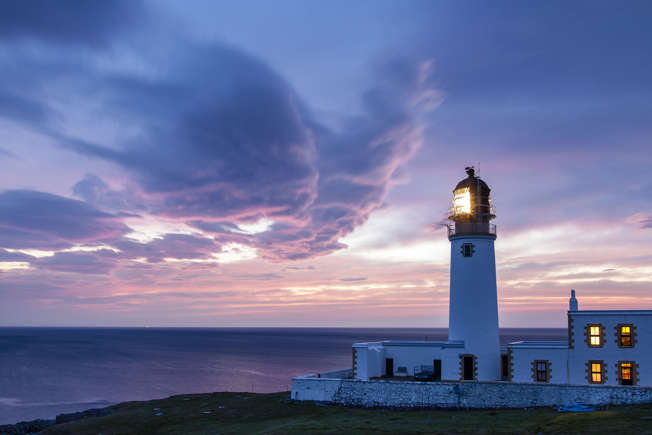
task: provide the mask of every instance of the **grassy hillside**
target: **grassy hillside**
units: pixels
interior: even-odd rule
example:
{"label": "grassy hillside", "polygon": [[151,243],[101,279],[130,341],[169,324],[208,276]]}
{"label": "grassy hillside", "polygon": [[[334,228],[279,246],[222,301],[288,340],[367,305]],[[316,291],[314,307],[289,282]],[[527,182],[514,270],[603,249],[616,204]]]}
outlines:
{"label": "grassy hillside", "polygon": [[196,434],[263,433],[268,434],[297,433],[369,433],[374,432],[415,433],[459,432],[464,433],[542,433],[551,432],[574,433],[652,433],[652,404],[626,407],[615,407],[590,413],[572,414],[561,414],[550,408],[522,410],[477,410],[471,411],[362,409],[289,402],[289,393],[265,394],[233,393],[204,394],[175,396],[166,399],[143,402],[127,402],[114,406],[115,414],[54,426],[42,433],[47,435],[72,434],[112,435],[119,434]]}

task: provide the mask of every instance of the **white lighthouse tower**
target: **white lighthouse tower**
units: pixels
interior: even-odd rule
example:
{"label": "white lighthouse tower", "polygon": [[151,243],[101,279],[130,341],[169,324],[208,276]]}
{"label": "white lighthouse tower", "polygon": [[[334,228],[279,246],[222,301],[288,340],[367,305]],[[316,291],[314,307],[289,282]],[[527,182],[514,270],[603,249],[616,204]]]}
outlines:
{"label": "white lighthouse tower", "polygon": [[454,199],[449,218],[453,222],[449,227],[449,239],[451,243],[449,330],[449,341],[463,341],[465,354],[461,356],[460,371],[463,379],[473,379],[484,381],[500,379],[500,351],[494,242],[496,238],[495,226],[489,222],[495,217],[490,202],[490,189],[485,182],[476,176],[472,167],[466,167],[468,177],[458,183],[454,190]]}

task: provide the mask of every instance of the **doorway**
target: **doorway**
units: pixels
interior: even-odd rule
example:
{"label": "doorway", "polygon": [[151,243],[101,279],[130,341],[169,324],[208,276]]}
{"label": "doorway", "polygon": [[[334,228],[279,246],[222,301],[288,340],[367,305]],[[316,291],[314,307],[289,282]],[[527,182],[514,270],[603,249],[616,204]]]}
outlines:
{"label": "doorway", "polygon": [[474,380],[475,378],[474,374],[475,370],[474,363],[474,357],[472,356],[463,356],[463,380]]}
{"label": "doorway", "polygon": [[386,365],[385,370],[385,376],[388,377],[393,377],[394,375],[394,363],[393,358],[386,358],[385,361]]}
{"label": "doorway", "polygon": [[437,359],[433,361],[433,380],[436,381],[441,381],[442,372],[441,369],[441,360]]}
{"label": "doorway", "polygon": [[502,354],[501,357],[501,380],[505,381],[509,380],[509,369],[510,365],[509,356],[508,354]]}

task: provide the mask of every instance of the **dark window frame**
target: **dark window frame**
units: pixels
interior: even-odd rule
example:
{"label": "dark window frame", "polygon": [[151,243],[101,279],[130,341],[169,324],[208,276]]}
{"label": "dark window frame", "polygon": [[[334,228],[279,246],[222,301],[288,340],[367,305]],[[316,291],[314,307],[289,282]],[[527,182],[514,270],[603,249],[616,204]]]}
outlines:
{"label": "dark window frame", "polygon": [[461,250],[462,256],[468,258],[472,257],[475,251],[475,246],[471,243],[463,243],[461,246]]}

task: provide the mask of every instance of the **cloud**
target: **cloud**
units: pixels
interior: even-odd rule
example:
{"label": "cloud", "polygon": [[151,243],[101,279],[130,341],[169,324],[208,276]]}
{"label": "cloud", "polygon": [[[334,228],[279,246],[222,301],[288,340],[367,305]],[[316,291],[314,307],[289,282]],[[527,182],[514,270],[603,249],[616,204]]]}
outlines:
{"label": "cloud", "polygon": [[148,243],[141,243],[129,240],[124,238],[112,243],[113,246],[120,250],[122,258],[146,258],[148,262],[153,263],[162,262],[165,258],[186,259],[213,258],[213,254],[220,251],[220,246],[212,239],[208,238],[182,234],[168,234],[161,238],[155,239]]}
{"label": "cloud", "polygon": [[130,231],[120,220],[118,216],[103,212],[84,202],[38,191],[26,190],[10,190],[0,193],[0,247],[18,249],[34,248],[43,249],[64,249],[76,244],[100,242],[118,237]]}
{"label": "cloud", "polygon": [[37,259],[31,262],[37,268],[61,272],[66,272],[86,274],[105,274],[115,267],[118,258],[118,254],[111,250],[102,250],[94,252],[57,252],[52,256]]}
{"label": "cloud", "polygon": [[0,157],[13,158],[17,158],[15,154],[12,152],[2,148],[0,148]]}
{"label": "cloud", "polygon": [[45,0],[32,0],[28,2],[17,0],[8,0],[0,3],[0,38],[11,39],[34,39],[68,44],[85,45],[96,48],[108,44],[115,33],[123,31],[136,23],[144,12],[141,1],[133,0],[115,0],[100,2],[91,2],[84,0],[68,0],[62,3]]}
{"label": "cloud", "polygon": [[[120,131],[110,141],[76,127],[59,102],[48,103],[29,95],[7,94],[7,104],[0,104],[0,115],[25,124],[69,150],[116,164],[126,175],[125,187],[117,190],[92,173],[73,185],[73,193],[99,209],[132,213],[141,212],[184,222],[218,238],[220,244],[235,242],[255,247],[260,255],[275,262],[325,255],[346,246],[339,240],[364,223],[372,212],[382,207],[400,169],[422,144],[420,116],[437,105],[442,98],[431,82],[431,63],[412,58],[385,60],[370,71],[371,87],[361,96],[363,111],[337,127],[327,128],[282,76],[260,59],[225,44],[191,41],[179,35],[166,35],[165,45],[157,41],[156,51],[146,37],[128,45],[120,38],[119,25],[112,27],[108,22],[132,10],[120,1],[109,8],[107,22],[85,5],[74,14],[98,25],[90,44],[122,44],[139,57],[139,68],[120,64],[100,50],[92,56],[71,54],[53,59],[32,59],[22,53],[15,63],[30,65],[30,89],[48,88],[48,95],[66,95],[66,102],[93,103],[92,121],[120,124]],[[11,4],[15,24],[3,34],[5,38],[31,37],[57,44],[79,43],[78,36],[88,24],[78,24],[60,32],[47,26],[40,28],[41,14]],[[256,222],[264,217],[274,222],[266,231],[252,235],[236,234],[237,223]],[[6,74],[6,89],[25,80],[14,66]],[[141,27],[148,28],[144,13],[134,13],[130,21],[141,20]],[[58,10],[53,20],[62,26],[66,22]]]}
{"label": "cloud", "polygon": [[144,210],[145,205],[141,196],[134,190],[134,186],[117,191],[112,189],[100,178],[93,174],[86,174],[83,179],[77,182],[72,189],[74,195],[82,199],[88,203],[103,209],[121,211],[125,210],[130,212]]}
{"label": "cloud", "polygon": [[35,258],[24,253],[18,252],[11,252],[4,249],[0,249],[0,262],[27,262]]}

